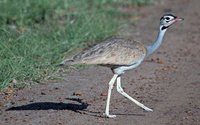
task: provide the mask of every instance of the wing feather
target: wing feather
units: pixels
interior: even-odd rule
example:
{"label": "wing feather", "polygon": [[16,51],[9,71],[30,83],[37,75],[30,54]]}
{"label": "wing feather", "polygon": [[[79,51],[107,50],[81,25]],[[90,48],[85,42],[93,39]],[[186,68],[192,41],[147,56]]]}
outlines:
{"label": "wing feather", "polygon": [[71,64],[93,64],[112,65],[130,65],[144,58],[146,54],[146,49],[143,45],[142,43],[134,41],[129,39],[115,38],[111,38],[85,51],[76,55],[70,60]]}

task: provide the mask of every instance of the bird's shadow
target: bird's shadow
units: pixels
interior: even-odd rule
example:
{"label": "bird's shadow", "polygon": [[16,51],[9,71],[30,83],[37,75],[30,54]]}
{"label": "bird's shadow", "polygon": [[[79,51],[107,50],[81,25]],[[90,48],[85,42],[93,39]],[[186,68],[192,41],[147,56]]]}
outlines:
{"label": "bird's shadow", "polygon": [[[68,110],[73,111],[77,113],[88,115],[96,117],[100,117],[104,118],[106,117],[101,115],[103,114],[102,112],[98,112],[87,110],[87,109],[90,104],[87,103],[82,101],[82,99],[76,98],[66,98],[66,100],[74,101],[76,103],[70,103],[54,102],[36,102],[24,105],[14,107],[14,106],[7,109],[5,110],[8,111],[15,111],[32,110]],[[121,113],[123,114],[119,113],[116,113],[116,115],[127,115],[140,116],[144,116],[144,114],[129,114],[123,113],[125,114]]]}
{"label": "bird's shadow", "polygon": [[79,112],[79,114],[81,110],[85,110],[90,105],[87,103],[82,101],[82,99],[76,98],[65,98],[68,100],[74,101],[79,103],[77,104],[73,103],[69,103],[55,102],[35,102],[30,104],[24,105],[13,107],[6,109],[6,111],[14,111],[18,110],[16,111],[29,110],[70,110],[75,112]]}

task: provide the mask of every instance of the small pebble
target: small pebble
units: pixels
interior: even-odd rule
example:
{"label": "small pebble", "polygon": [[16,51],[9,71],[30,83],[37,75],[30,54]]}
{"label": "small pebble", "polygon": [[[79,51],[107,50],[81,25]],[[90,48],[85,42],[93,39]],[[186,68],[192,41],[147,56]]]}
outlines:
{"label": "small pebble", "polygon": [[107,96],[107,92],[103,92],[102,91],[101,96]]}
{"label": "small pebble", "polygon": [[56,87],[53,89],[57,90],[60,88]]}
{"label": "small pebble", "polygon": [[42,92],[41,91],[41,95],[46,95],[46,93]]}
{"label": "small pebble", "polygon": [[76,96],[81,96],[83,94],[79,91],[77,91],[72,94]]}

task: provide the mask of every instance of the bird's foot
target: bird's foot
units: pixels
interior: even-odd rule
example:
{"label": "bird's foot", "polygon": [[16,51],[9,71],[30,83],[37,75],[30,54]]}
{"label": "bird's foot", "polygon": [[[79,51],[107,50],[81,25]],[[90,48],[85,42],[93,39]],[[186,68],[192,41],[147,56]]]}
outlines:
{"label": "bird's foot", "polygon": [[104,116],[108,118],[115,118],[117,116],[115,115],[111,115],[107,113],[103,113]]}
{"label": "bird's foot", "polygon": [[145,106],[141,108],[143,108],[146,112],[147,111],[153,112],[153,110]]}

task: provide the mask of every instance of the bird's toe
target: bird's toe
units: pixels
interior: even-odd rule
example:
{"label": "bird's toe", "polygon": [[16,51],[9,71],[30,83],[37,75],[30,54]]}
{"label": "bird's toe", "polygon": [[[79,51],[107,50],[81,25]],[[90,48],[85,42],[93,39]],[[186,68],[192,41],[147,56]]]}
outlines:
{"label": "bird's toe", "polygon": [[112,115],[105,113],[103,115],[108,118],[115,118],[116,116],[117,115]]}
{"label": "bird's toe", "polygon": [[144,110],[147,111],[153,112],[153,110],[147,107],[145,107]]}

